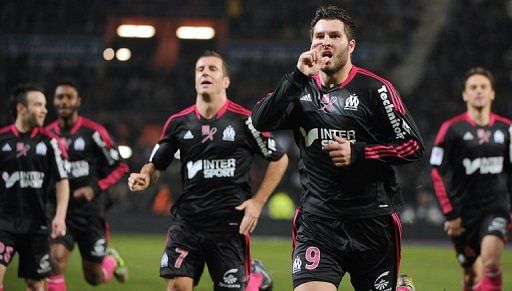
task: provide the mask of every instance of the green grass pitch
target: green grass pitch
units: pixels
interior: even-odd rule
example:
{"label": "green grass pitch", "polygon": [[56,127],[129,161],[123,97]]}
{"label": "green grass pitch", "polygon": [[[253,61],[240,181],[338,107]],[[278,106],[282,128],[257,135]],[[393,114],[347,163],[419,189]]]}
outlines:
{"label": "green grass pitch", "polygon": [[[129,268],[129,280],[124,286],[114,280],[108,284],[97,287],[88,286],[83,278],[78,251],[73,251],[66,275],[67,284],[70,291],[109,290],[142,290],[146,291],[157,290],[165,290],[165,282],[158,277],[159,264],[164,241],[164,235],[113,234],[111,245],[119,249]],[[405,243],[403,247],[401,273],[406,273],[412,276],[418,291],[453,291],[460,290],[460,270],[455,260],[453,251],[449,245],[443,246],[429,246]],[[291,245],[289,239],[269,239],[255,237],[252,242],[252,251],[253,257],[262,259],[274,278],[274,291],[283,291],[292,290],[291,283]],[[11,264],[4,280],[5,291],[24,290],[24,282],[16,276],[18,255]],[[504,290],[512,290],[512,250],[509,246],[505,252],[503,259],[504,281]],[[200,291],[212,290],[211,283],[206,269],[201,281],[195,290]],[[339,289],[344,291],[353,290],[347,276],[343,280]]]}

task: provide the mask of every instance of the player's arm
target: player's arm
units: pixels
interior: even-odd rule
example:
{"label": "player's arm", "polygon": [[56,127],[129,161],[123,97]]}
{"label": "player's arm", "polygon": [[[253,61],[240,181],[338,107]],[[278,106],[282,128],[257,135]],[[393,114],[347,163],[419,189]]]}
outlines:
{"label": "player's arm", "polygon": [[53,237],[64,236],[66,232],[66,226],[65,222],[67,211],[70,193],[69,183],[67,173],[65,166],[67,156],[67,152],[62,144],[58,142],[58,137],[54,136],[50,141],[51,148],[49,158],[49,164],[50,174],[56,182],[55,186],[56,190],[56,212],[52,222],[52,231],[51,236]]}
{"label": "player's arm", "polygon": [[256,226],[263,206],[279,183],[288,165],[288,157],[270,132],[260,132],[255,129],[250,118],[246,122],[248,133],[247,143],[251,149],[269,162],[263,180],[258,189],[251,199],[246,200],[240,205],[236,207],[237,210],[244,211],[244,216],[240,225],[239,232],[246,233],[254,231]]}
{"label": "player's arm", "polygon": [[99,180],[91,179],[89,186],[80,187],[73,192],[73,196],[76,198],[83,198],[89,201],[92,201],[96,195],[110,188],[120,180],[124,174],[128,172],[128,168],[127,164],[121,161],[117,147],[106,130],[102,127],[99,127],[99,129],[93,133],[92,138],[97,147],[97,151],[100,156],[99,165],[101,173],[101,176]]}
{"label": "player's arm", "polygon": [[70,192],[69,183],[68,179],[63,179],[55,183],[56,195],[56,212],[54,217],[52,221],[52,237],[64,236],[66,232],[66,227],[65,222],[68,205]]}
{"label": "player's arm", "polygon": [[288,156],[284,153],[279,160],[269,162],[263,179],[258,189],[252,198],[245,201],[240,205],[235,208],[238,210],[244,210],[244,216],[240,225],[239,231],[241,234],[246,233],[252,233],[257,225],[260,214],[264,205],[279,183],[283,176],[288,165]]}
{"label": "player's arm", "polygon": [[155,169],[155,165],[152,163],[148,163],[144,165],[139,173],[131,173],[128,180],[128,186],[131,191],[142,191],[146,189],[153,184],[158,181],[161,173],[160,171]]}
{"label": "player's arm", "polygon": [[165,170],[169,166],[173,159],[174,155],[178,150],[178,145],[175,139],[175,133],[176,123],[173,116],[171,116],[164,125],[160,140],[154,147],[149,158],[149,162],[143,166],[139,173],[131,173],[128,180],[128,186],[131,191],[142,191],[157,182],[160,176],[161,172]]}
{"label": "player's arm", "polygon": [[453,150],[453,134],[448,123],[445,122],[441,127],[436,137],[432,151],[430,161],[432,167],[431,172],[431,176],[436,196],[446,220],[444,226],[445,232],[450,236],[456,236],[461,234],[464,230],[462,227],[462,221],[460,217],[459,208],[456,204],[456,201],[446,186],[446,178],[448,173],[452,171],[452,166],[449,157]]}

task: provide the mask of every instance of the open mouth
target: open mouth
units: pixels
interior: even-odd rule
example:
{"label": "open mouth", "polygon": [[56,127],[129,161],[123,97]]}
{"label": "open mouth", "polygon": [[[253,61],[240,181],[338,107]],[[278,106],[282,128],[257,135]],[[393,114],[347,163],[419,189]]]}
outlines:
{"label": "open mouth", "polygon": [[325,57],[332,58],[333,54],[332,52],[328,51],[323,51],[321,55],[323,57]]}
{"label": "open mouth", "polygon": [[205,80],[203,82],[202,80],[200,84],[203,85],[211,85],[212,83],[212,82]]}

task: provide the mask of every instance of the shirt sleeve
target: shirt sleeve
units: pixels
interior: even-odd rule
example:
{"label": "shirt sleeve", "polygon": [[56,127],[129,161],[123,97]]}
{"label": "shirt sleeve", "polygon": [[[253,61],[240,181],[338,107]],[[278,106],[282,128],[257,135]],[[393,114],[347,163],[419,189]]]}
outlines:
{"label": "shirt sleeve", "polygon": [[449,220],[459,217],[459,211],[452,193],[451,194],[446,185],[447,176],[453,171],[453,166],[449,158],[452,154],[454,144],[453,139],[453,134],[448,123],[444,123],[441,127],[437,135],[432,151],[430,159],[430,163],[432,167],[431,172],[431,176],[435,193],[443,213],[448,220]]}
{"label": "shirt sleeve", "polygon": [[179,148],[176,139],[176,120],[171,116],[166,122],[162,131],[161,137],[158,143],[154,147],[151,153],[149,158],[149,162],[153,163],[156,169],[160,171],[164,171],[169,166],[173,159],[175,154]]}
{"label": "shirt sleeve", "polygon": [[372,89],[371,98],[375,100],[375,120],[378,130],[378,142],[373,144],[362,142],[357,142],[352,145],[352,151],[351,155],[352,162],[364,160],[376,160],[392,165],[397,164],[401,164],[415,161],[422,157],[424,150],[424,145],[416,125],[411,115],[407,110],[401,99],[399,94],[391,84],[387,83],[378,88]]}
{"label": "shirt sleeve", "polygon": [[49,167],[51,175],[55,178],[55,181],[59,181],[68,178],[66,166],[67,162],[67,153],[64,146],[55,138],[51,137],[49,142],[50,146],[49,156]]}
{"label": "shirt sleeve", "polygon": [[106,190],[118,182],[124,174],[128,172],[128,168],[127,164],[121,161],[117,145],[114,143],[109,134],[103,127],[100,131],[95,131],[92,136],[95,143],[99,150],[102,159],[103,165],[100,169],[102,170],[101,177],[97,182],[97,184],[91,185],[95,190],[105,191]]}
{"label": "shirt sleeve", "polygon": [[301,93],[306,87],[311,78],[309,78],[297,69],[293,72],[286,75],[282,78],[274,92],[269,94],[258,102],[253,109],[252,120],[255,128],[261,131],[272,131],[282,129],[290,129],[294,119],[292,117],[295,106],[295,102],[299,99]]}
{"label": "shirt sleeve", "polygon": [[246,124],[249,132],[249,137],[248,142],[252,149],[265,159],[269,161],[276,161],[280,159],[284,155],[284,151],[277,142],[275,138],[271,132],[259,132],[253,125],[250,117],[246,120]]}

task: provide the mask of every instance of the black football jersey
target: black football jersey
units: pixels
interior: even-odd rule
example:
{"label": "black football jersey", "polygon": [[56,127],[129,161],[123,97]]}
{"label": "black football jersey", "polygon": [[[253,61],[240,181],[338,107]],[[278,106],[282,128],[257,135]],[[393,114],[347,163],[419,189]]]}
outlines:
{"label": "black football jersey", "polygon": [[[307,77],[297,69],[283,78],[274,92],[268,95],[256,104],[252,116],[255,127],[261,130],[291,129],[300,152],[299,172],[303,191],[301,198],[302,210],[323,217],[337,218],[346,217],[368,217],[389,214],[395,211],[395,204],[400,202],[399,188],[392,165],[415,161],[421,157],[423,152],[423,143],[413,119],[402,102],[398,93],[390,82],[364,69],[353,66],[346,80],[339,85],[328,88],[322,85],[320,76]],[[351,166],[340,168],[336,167],[322,146],[332,143],[334,134],[351,142]]]}
{"label": "black football jersey", "polygon": [[[119,181],[128,170],[128,166],[120,160],[120,156],[116,145],[105,128],[101,125],[84,117],[79,116],[72,128],[62,128],[57,120],[46,127],[59,136],[62,142],[66,147],[69,163],[68,172],[71,193],[68,214],[73,215],[103,215],[105,206],[105,197],[101,193],[106,190]],[[84,199],[77,199],[73,197],[73,191],[83,186],[91,186],[95,192],[95,198],[90,202]]]}
{"label": "black football jersey", "polygon": [[472,213],[474,209],[486,210],[502,209],[510,212],[509,199],[509,180],[511,161],[511,127],[512,121],[508,119],[491,113],[489,124],[485,126],[479,126],[472,120],[468,113],[464,113],[446,121],[442,125],[436,137],[430,160],[432,167],[431,174],[435,191],[442,210],[447,219],[452,219]]}
{"label": "black football jersey", "polygon": [[175,153],[179,150],[181,165],[181,177],[184,191],[171,208],[171,214],[179,218],[187,224],[203,228],[213,227],[217,230],[238,228],[243,212],[238,211],[234,208],[252,196],[250,185],[250,169],[255,153],[270,161],[275,161],[281,158],[284,153],[270,133],[260,132],[253,127],[250,116],[250,111],[228,99],[213,119],[205,119],[200,115],[195,105],[171,116],[165,124],[161,138],[151,154],[149,161],[154,164],[157,170],[165,170],[173,159]]}
{"label": "black football jersey", "polygon": [[28,133],[20,133],[15,126],[11,125],[0,130],[0,170],[2,179],[0,181],[0,230],[18,233],[48,233],[48,228],[46,214],[46,203],[51,184],[67,178],[67,173],[65,167],[65,150],[59,146],[58,138],[50,132],[42,128],[36,128]]}

